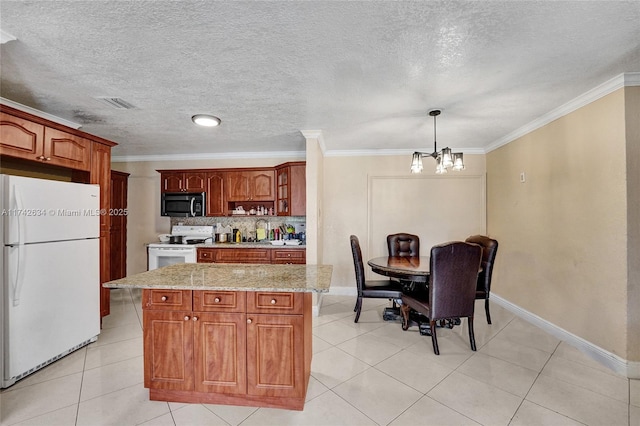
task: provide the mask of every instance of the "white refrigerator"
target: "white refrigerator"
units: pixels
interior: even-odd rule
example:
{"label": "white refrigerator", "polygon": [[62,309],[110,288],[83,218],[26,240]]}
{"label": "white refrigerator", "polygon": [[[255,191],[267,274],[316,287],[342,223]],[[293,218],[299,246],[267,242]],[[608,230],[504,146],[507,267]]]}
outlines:
{"label": "white refrigerator", "polygon": [[5,175],[0,175],[0,235],[3,248],[0,272],[2,283],[0,290],[0,342],[2,346],[0,365],[2,372],[1,388],[9,387],[18,380],[97,339],[100,327],[99,228],[100,211],[99,186]]}

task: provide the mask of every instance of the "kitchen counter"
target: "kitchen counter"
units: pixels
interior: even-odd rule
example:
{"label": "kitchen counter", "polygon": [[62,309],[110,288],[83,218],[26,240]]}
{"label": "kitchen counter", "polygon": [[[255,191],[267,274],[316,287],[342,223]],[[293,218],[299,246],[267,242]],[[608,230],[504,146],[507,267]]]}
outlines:
{"label": "kitchen counter", "polygon": [[312,320],[311,316],[312,292],[328,292],[332,270],[332,265],[251,264],[181,263],[137,274],[102,284],[107,288],[142,288],[144,364],[144,384],[151,400],[185,403],[219,404],[303,410],[311,373],[312,347]]}
{"label": "kitchen counter", "polygon": [[221,243],[217,242],[213,243],[209,242],[197,244],[172,244],[166,243],[154,242],[149,244],[168,246],[181,246],[201,248],[232,248],[236,249],[241,248],[276,248],[299,249],[306,249],[306,245],[274,245],[269,242],[240,242],[242,243],[229,242]]}
{"label": "kitchen counter", "polygon": [[[213,289],[235,291],[272,291],[295,292],[328,292],[331,280],[332,266],[327,265],[225,264],[181,263],[133,275],[117,280],[104,283],[103,288],[136,288],[159,289],[198,290],[208,290]],[[215,244],[216,247],[234,244]],[[291,248],[300,246],[287,246]]]}

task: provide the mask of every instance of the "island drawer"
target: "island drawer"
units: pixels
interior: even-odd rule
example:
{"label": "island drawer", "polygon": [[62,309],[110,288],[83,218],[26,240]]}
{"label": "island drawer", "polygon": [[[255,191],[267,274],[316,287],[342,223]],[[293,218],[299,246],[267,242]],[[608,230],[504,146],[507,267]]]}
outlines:
{"label": "island drawer", "polygon": [[246,292],[217,290],[203,290],[199,291],[194,291],[193,298],[193,311],[214,312],[245,312],[246,308]]}
{"label": "island drawer", "polygon": [[306,253],[304,249],[272,249],[272,263],[277,264],[306,264]]}
{"label": "island drawer", "polygon": [[304,293],[298,292],[247,292],[247,313],[266,313],[289,314],[302,314],[304,305]]}
{"label": "island drawer", "polygon": [[152,289],[143,289],[142,300],[143,309],[158,310],[168,310],[172,311],[183,310],[192,310],[192,292],[189,290],[180,290],[160,289],[156,290]]}

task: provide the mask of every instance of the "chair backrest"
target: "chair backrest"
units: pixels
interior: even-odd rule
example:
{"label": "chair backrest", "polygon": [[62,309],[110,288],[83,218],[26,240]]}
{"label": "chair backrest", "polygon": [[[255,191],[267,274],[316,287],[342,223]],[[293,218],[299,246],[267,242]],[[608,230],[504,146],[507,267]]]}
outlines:
{"label": "chair backrest", "polygon": [[477,285],[477,291],[483,291],[488,294],[490,291],[493,267],[498,248],[498,241],[482,235],[474,235],[467,238],[465,241],[471,243],[480,245],[483,249],[482,262],[481,264],[482,270],[478,276]]}
{"label": "chair backrest", "polygon": [[471,317],[474,313],[474,309],[477,278],[482,256],[482,248],[478,245],[465,242],[451,242],[432,247],[430,254],[430,269],[429,302],[431,309],[431,320],[458,317]]}
{"label": "chair backrest", "polygon": [[388,256],[420,256],[420,238],[416,235],[405,233],[397,233],[395,234],[391,234],[387,236]]}
{"label": "chair backrest", "polygon": [[364,273],[364,269],[361,250],[358,237],[354,235],[350,235],[350,242],[354,265],[358,295],[361,295],[364,287],[365,277]]}

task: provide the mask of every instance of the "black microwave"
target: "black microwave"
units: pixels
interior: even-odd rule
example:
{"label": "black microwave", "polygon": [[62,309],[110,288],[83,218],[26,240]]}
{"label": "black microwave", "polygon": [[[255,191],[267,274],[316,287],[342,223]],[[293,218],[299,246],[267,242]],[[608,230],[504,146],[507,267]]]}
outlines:
{"label": "black microwave", "polygon": [[161,216],[186,217],[206,216],[206,212],[205,201],[206,195],[203,191],[202,193],[162,193],[161,206]]}

